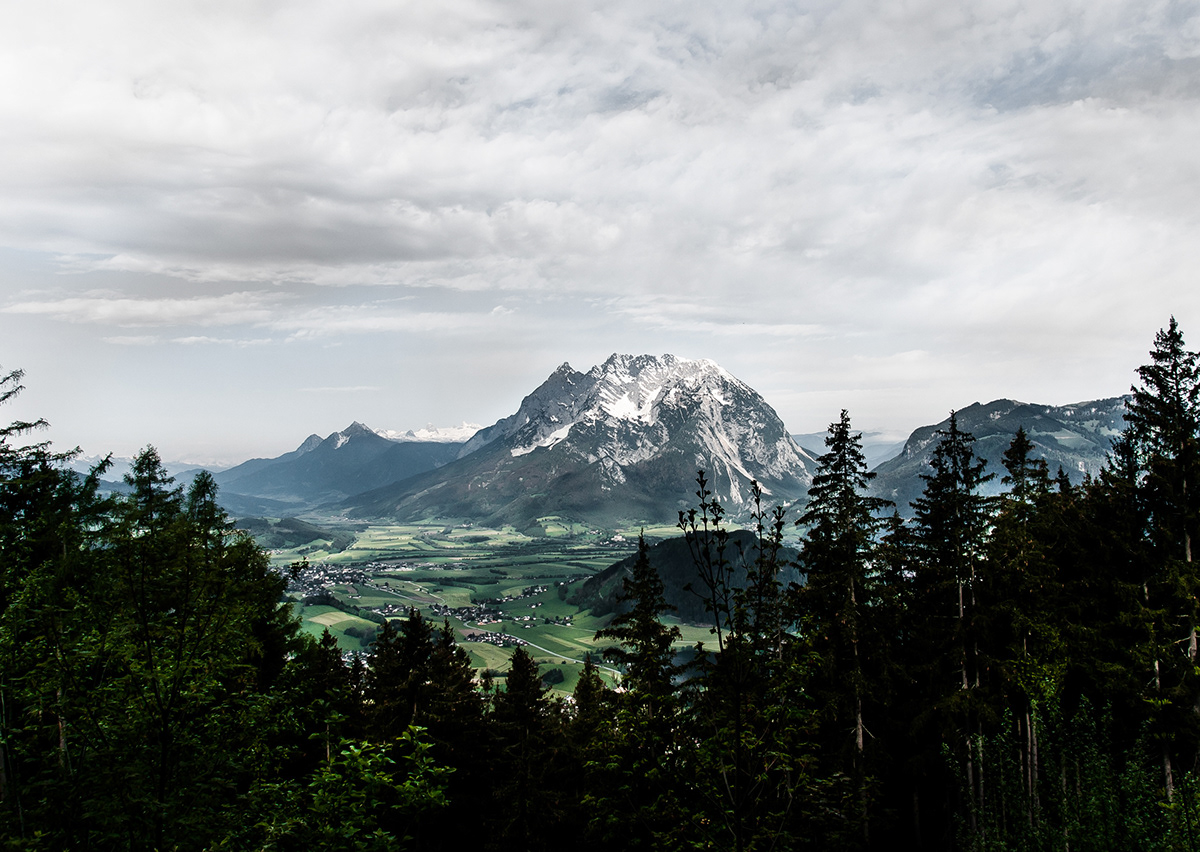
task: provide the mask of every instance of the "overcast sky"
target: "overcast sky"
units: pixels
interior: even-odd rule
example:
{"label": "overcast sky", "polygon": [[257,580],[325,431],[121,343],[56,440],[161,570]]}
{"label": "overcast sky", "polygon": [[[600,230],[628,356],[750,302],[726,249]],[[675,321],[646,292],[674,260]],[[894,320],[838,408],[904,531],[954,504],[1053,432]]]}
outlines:
{"label": "overcast sky", "polygon": [[1172,312],[1195,347],[1200,339],[1200,2],[917,0],[910,2],[529,2],[310,2],[52,2],[4,4],[0,27],[0,368],[25,368],[27,392],[0,417],[45,416],[56,445],[127,454],[152,442],[167,459],[231,461],[289,451],[311,432],[327,434],[357,419],[381,430],[499,420],[564,360],[583,371],[615,351],[711,358],[761,392],[793,432],[821,431],[847,407],[857,428],[903,433],[973,402],[1005,397],[1055,405],[1124,393]]}

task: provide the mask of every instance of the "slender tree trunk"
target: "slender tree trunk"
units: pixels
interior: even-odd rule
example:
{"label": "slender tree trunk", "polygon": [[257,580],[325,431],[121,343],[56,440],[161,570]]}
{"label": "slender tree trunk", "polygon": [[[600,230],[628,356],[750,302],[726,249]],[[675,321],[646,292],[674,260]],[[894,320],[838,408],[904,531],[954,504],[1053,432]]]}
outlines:
{"label": "slender tree trunk", "polygon": [[[1164,739],[1162,743],[1162,755],[1164,778],[1164,783],[1169,803],[1173,799],[1174,786],[1173,779],[1173,771],[1171,758],[1170,754],[1169,743]],[[1154,665],[1156,693],[1161,694],[1161,677],[1160,662],[1155,660]]]}
{"label": "slender tree trunk", "polygon": [[[1190,531],[1186,528],[1187,521],[1185,516],[1184,527],[1185,557],[1187,563],[1192,563],[1192,553]],[[1185,514],[1186,517],[1187,498],[1188,484],[1186,476],[1182,482],[1183,502]]]}
{"label": "slender tree trunk", "polygon": [[913,822],[914,842],[915,848],[922,848],[920,808],[919,792],[915,784],[912,795],[912,810]]}
{"label": "slender tree trunk", "polygon": [[981,814],[983,812],[986,802],[985,777],[984,741],[981,728],[981,724],[977,719],[975,740],[978,751],[978,803]]}
{"label": "slender tree trunk", "polygon": [[1033,808],[1034,796],[1034,776],[1035,770],[1034,751],[1032,737],[1031,713],[1027,710],[1024,716],[1024,724],[1025,754],[1024,758],[1025,768],[1025,780],[1027,796],[1026,816],[1029,829],[1032,833],[1034,822],[1034,812]]}
{"label": "slender tree trunk", "polygon": [[856,744],[858,756],[858,762],[861,770],[863,765],[864,753],[864,728],[862,718],[862,707],[861,694],[856,690],[855,700],[856,702]]}
{"label": "slender tree trunk", "polygon": [[1035,815],[1040,807],[1038,788],[1039,756],[1038,753],[1038,738],[1037,733],[1036,714],[1031,714],[1031,719],[1030,732],[1032,749],[1031,753],[1032,763],[1031,779],[1032,787],[1032,805]]}
{"label": "slender tree trunk", "polygon": [[958,610],[959,632],[963,642],[960,652],[961,688],[966,691],[969,687],[966,661],[965,632],[964,626],[965,622],[964,591],[963,584],[960,579],[958,583]]}
{"label": "slender tree trunk", "polygon": [[61,713],[62,701],[62,687],[60,686],[56,693],[58,709],[55,715],[58,733],[58,747],[57,760],[60,768],[66,768],[66,752],[67,748],[66,727],[65,721]]}
{"label": "slender tree trunk", "polygon": [[[975,774],[974,767],[973,746],[969,733],[966,738],[967,753],[966,762],[966,779],[970,798],[974,800],[976,796]],[[971,806],[968,812],[970,832],[975,835],[977,829],[977,809],[973,800]]]}

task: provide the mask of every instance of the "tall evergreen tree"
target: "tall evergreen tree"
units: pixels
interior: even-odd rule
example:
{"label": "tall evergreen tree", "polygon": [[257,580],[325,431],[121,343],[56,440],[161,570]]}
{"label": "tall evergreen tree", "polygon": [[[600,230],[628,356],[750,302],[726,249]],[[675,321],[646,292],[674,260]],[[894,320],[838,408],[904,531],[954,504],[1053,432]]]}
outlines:
{"label": "tall evergreen tree", "polygon": [[1143,581],[1144,622],[1150,630],[1145,656],[1152,669],[1153,695],[1147,697],[1158,709],[1156,724],[1161,746],[1165,787],[1171,794],[1174,786],[1174,754],[1182,751],[1191,763],[1200,757],[1200,680],[1196,675],[1200,610],[1200,578],[1193,565],[1193,542],[1200,521],[1200,367],[1196,353],[1188,351],[1174,316],[1167,327],[1156,335],[1150,363],[1137,369],[1142,385],[1135,385],[1126,417],[1129,437],[1141,472],[1136,488],[1149,520],[1150,559]]}
{"label": "tall evergreen tree", "polygon": [[[956,412],[951,412],[947,428],[934,433],[940,438],[930,458],[931,473],[921,475],[926,484],[922,496],[913,502],[915,543],[918,550],[909,617],[914,624],[910,649],[917,663],[910,669],[920,676],[928,705],[920,717],[927,726],[925,734],[938,737],[926,743],[926,753],[938,753],[940,742],[954,746],[970,788],[978,793],[982,784],[973,754],[981,728],[979,689],[983,673],[979,649],[978,585],[984,565],[985,549],[992,516],[992,501],[980,493],[979,487],[994,477],[985,473],[986,461],[974,456],[974,436],[959,429]],[[938,771],[929,766],[930,778]]]}
{"label": "tall evergreen tree", "polygon": [[[233,532],[212,498],[211,481],[201,476],[186,496],[174,487],[150,448],[137,456],[127,480],[131,491],[108,505],[93,503],[95,476],[81,493],[68,473],[60,476],[70,511],[55,524],[57,539],[21,580],[21,607],[0,612],[0,654],[4,655],[5,709],[24,714],[23,736],[7,745],[20,752],[22,777],[40,791],[17,815],[17,828],[36,826],[46,844],[64,849],[119,845],[130,848],[200,847],[221,835],[221,820],[233,814],[236,788],[250,771],[247,761],[259,734],[251,722],[291,648],[296,627],[279,602],[285,583],[250,540]],[[19,524],[28,532],[39,525],[27,516]]]}
{"label": "tall evergreen tree", "polygon": [[[801,629],[819,657],[821,675],[812,682],[829,714],[826,730],[849,733],[848,763],[844,767],[855,780],[864,834],[868,831],[865,749],[868,736],[864,715],[864,701],[871,699],[872,685],[882,669],[883,638],[874,632],[871,613],[877,609],[877,587],[873,557],[877,534],[885,522],[878,516],[891,502],[865,494],[870,478],[861,446],[861,435],[852,431],[848,411],[842,410],[839,421],[830,425],[825,442],[828,451],[819,457],[806,508],[795,524],[805,528],[799,563],[807,579],[796,595]],[[834,743],[843,738],[835,735],[822,738]]]}
{"label": "tall evergreen tree", "polygon": [[604,650],[604,657],[621,667],[623,672],[622,683],[626,690],[645,702],[647,714],[653,716],[674,691],[673,679],[679,672],[673,661],[673,644],[681,635],[678,627],[666,627],[659,618],[674,608],[665,601],[665,588],[661,578],[649,561],[649,549],[643,536],[639,535],[637,558],[629,576],[623,578],[623,589],[620,599],[629,608],[614,617],[608,626],[596,633],[596,639],[613,639],[620,644]]}
{"label": "tall evergreen tree", "polygon": [[818,458],[818,469],[809,490],[808,503],[795,525],[806,528],[799,561],[807,580],[798,591],[798,608],[803,627],[822,659],[822,664],[838,674],[831,680],[843,694],[836,700],[841,718],[854,720],[846,727],[852,730],[856,765],[861,768],[866,738],[861,708],[866,687],[863,659],[877,650],[869,634],[870,620],[866,615],[873,607],[872,558],[876,535],[884,523],[877,514],[892,504],[886,500],[864,493],[873,474],[868,472],[861,446],[861,435],[851,431],[849,415],[844,409],[838,422],[830,425],[825,441],[828,452]]}
{"label": "tall evergreen tree", "polygon": [[675,679],[679,673],[672,646],[680,636],[679,628],[663,625],[660,617],[672,609],[665,599],[663,582],[649,560],[649,549],[643,537],[639,536],[638,555],[630,575],[624,578],[620,601],[625,608],[595,637],[617,641],[618,645],[607,648],[603,656],[622,670],[621,687],[614,699],[615,723],[608,731],[607,759],[592,766],[595,782],[588,800],[595,814],[588,831],[589,841],[598,844],[618,842],[632,848],[658,848],[666,833],[679,826],[681,766],[678,745],[681,705]]}
{"label": "tall evergreen tree", "polygon": [[511,658],[504,690],[495,694],[490,722],[497,762],[493,785],[495,804],[493,836],[489,840],[490,848],[532,850],[549,848],[559,826],[562,805],[558,799],[562,786],[561,721],[558,706],[550,703],[536,662],[523,646],[516,649]]}

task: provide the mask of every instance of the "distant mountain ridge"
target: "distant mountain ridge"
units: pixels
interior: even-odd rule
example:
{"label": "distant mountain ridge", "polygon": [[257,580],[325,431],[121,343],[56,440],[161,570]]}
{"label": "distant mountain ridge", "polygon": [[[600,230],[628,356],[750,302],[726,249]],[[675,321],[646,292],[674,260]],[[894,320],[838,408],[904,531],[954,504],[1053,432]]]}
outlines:
{"label": "distant mountain ridge", "polygon": [[469,440],[482,427],[477,424],[471,424],[464,421],[461,425],[452,427],[437,427],[432,424],[428,424],[420,429],[403,431],[387,430],[374,430],[378,435],[392,441],[401,442],[416,442],[449,443],[461,444]]}
{"label": "distant mountain ridge", "polygon": [[458,459],[437,470],[348,500],[344,507],[350,512],[405,520],[464,517],[527,526],[550,514],[603,522],[674,520],[678,510],[692,505],[696,469],[706,469],[712,488],[734,512],[748,506],[751,480],[759,481],[771,502],[802,498],[811,480],[812,457],[796,444],[773,409],[754,390],[711,361],[664,356],[616,354],[583,374],[564,363],[522,401],[515,413],[480,431],[460,448]]}
{"label": "distant mountain ridge", "polygon": [[[905,440],[900,440],[895,433],[874,431],[861,432],[862,438],[861,443],[866,462],[870,469],[885,461],[892,459],[903,451]],[[791,435],[799,445],[816,458],[826,452],[825,440],[829,433],[827,432],[796,434]]]}
{"label": "distant mountain ridge", "polygon": [[455,458],[461,445],[457,442],[437,441],[389,440],[360,422],[353,422],[349,427],[324,438],[314,434],[305,439],[297,449],[273,459],[254,459],[213,475],[221,489],[223,502],[236,504],[240,509],[264,514],[288,504],[293,511],[339,500],[439,467]]}
{"label": "distant mountain ridge", "polygon": [[[695,506],[695,472],[702,468],[719,500],[735,517],[747,510],[752,480],[760,482],[767,505],[803,500],[823,447],[824,434],[789,435],[777,414],[758,393],[713,362],[662,355],[614,355],[583,373],[564,363],[523,399],[514,413],[483,429],[471,425],[392,432],[374,430],[358,422],[325,438],[313,433],[294,450],[273,459],[253,459],[215,474],[223,503],[234,515],[281,517],[320,508],[355,517],[408,521],[458,519],[507,524],[538,535],[539,518],[554,516],[605,526],[674,521],[679,510]],[[1000,493],[1001,456],[1022,425],[1053,474],[1061,465],[1074,482],[1104,466],[1113,438],[1123,430],[1127,396],[1062,406],[1032,404],[1006,399],[973,404],[957,411],[959,428],[976,436],[975,451],[996,475],[986,491]],[[915,430],[901,446],[886,433],[866,434],[863,443],[877,461],[871,492],[894,501],[905,516],[922,490],[937,432],[949,419]]]}
{"label": "distant mountain ridge", "polygon": [[[1034,447],[1034,456],[1046,459],[1052,477],[1060,467],[1076,484],[1088,474],[1095,476],[1106,462],[1112,440],[1124,429],[1124,417],[1129,397],[1122,396],[1061,406],[1038,405],[1003,399],[983,404],[975,403],[956,412],[958,429],[975,436],[974,453],[988,462],[987,471],[997,476],[985,486],[985,493],[998,494],[1004,489],[1000,481],[1005,472],[1001,459],[1019,427],[1024,427]],[[949,417],[939,423],[919,428],[912,433],[900,454],[876,467],[872,490],[874,494],[894,501],[902,515],[911,514],[910,503],[923,492],[924,482],[919,475],[930,472],[928,460],[938,439],[936,432],[948,428]]]}

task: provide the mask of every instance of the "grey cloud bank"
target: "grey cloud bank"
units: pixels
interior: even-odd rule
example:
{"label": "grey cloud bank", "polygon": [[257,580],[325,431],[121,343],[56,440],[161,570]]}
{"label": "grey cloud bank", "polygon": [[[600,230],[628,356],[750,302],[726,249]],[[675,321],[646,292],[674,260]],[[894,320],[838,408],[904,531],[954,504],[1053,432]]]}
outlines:
{"label": "grey cloud bank", "polygon": [[355,419],[388,429],[500,419],[561,361],[587,367],[617,350],[712,358],[760,391],[794,432],[820,431],[845,406],[860,428],[903,430],[940,419],[950,407],[1002,396],[1059,404],[1123,392],[1170,313],[1200,342],[1196,271],[1200,257],[1200,3],[702,3],[180,4],[64,2],[5,10],[0,24],[0,128],[0,366],[28,369],[24,407],[52,421],[57,442],[126,454],[151,441],[170,457],[228,458],[276,454]]}

